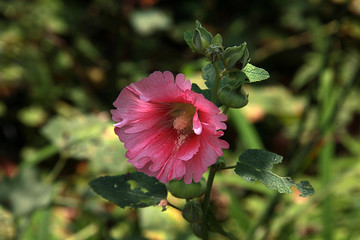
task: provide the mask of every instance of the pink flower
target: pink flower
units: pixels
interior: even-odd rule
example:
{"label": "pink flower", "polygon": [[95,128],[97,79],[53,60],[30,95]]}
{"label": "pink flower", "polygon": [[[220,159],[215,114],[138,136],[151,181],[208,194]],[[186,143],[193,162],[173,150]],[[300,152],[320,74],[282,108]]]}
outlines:
{"label": "pink flower", "polygon": [[177,75],[175,81],[172,73],[156,71],[149,76],[136,83],[131,84],[123,89],[114,103],[115,109],[111,110],[112,118],[115,122],[115,132],[127,150],[126,156],[136,169],[150,176],[154,176],[164,184],[171,180],[184,178],[185,183],[199,182],[202,176],[206,172],[208,167],[215,163],[217,158],[223,154],[222,149],[230,147],[226,141],[219,139],[224,133],[218,129],[226,129],[226,116],[220,112],[219,108],[211,102],[205,99],[203,95],[191,91],[191,82],[182,74]]}

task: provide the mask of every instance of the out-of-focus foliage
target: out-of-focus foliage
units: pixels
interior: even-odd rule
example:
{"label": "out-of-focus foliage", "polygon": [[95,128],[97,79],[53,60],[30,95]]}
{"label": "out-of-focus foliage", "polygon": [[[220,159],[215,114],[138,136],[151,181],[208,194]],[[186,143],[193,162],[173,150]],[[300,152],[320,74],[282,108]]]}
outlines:
{"label": "out-of-focus foliage", "polygon": [[[194,22],[197,18],[211,33],[222,33],[224,46],[239,45],[246,40],[252,63],[269,71],[271,79],[244,87],[249,96],[249,104],[243,109],[229,111],[228,129],[224,136],[231,144],[230,150],[224,153],[228,165],[235,164],[239,155],[247,148],[264,148],[285,157],[278,175],[290,176],[295,180],[308,178],[315,189],[315,195],[310,198],[299,198],[297,193],[280,197],[257,183],[252,184],[225,170],[217,174],[212,199],[216,218],[223,223],[225,229],[241,239],[261,239],[265,236],[270,239],[360,239],[360,191],[358,181],[360,174],[360,104],[359,76],[360,56],[360,2],[356,0],[302,0],[282,1],[278,0],[241,2],[233,0],[224,1],[104,0],[77,1],[43,0],[0,1],[0,235],[0,239],[194,239],[189,232],[189,227],[179,212],[169,207],[164,213],[160,206],[137,210],[118,208],[95,195],[87,184],[89,180],[104,174],[126,174],[130,166],[126,163],[125,150],[113,132],[109,111],[122,88],[156,70],[182,72],[195,83],[204,88],[200,73],[206,62],[190,51],[183,39],[184,32],[194,28]],[[182,207],[185,202],[168,195],[169,202]],[[224,239],[214,234],[213,239]]]}
{"label": "out-of-focus foliage", "polygon": [[56,146],[62,155],[67,158],[71,157],[77,159],[86,159],[91,161],[90,166],[95,173],[98,173],[102,171],[111,172],[125,171],[125,165],[118,162],[119,157],[123,157],[125,153],[122,143],[118,141],[117,136],[113,134],[113,129],[112,124],[109,120],[107,115],[99,116],[93,114],[91,115],[82,115],[65,118],[61,116],[54,117],[42,128],[42,132],[45,137],[50,140],[53,145]]}
{"label": "out-of-focus foliage", "polygon": [[19,174],[15,178],[9,179],[4,179],[0,184],[1,191],[0,196],[0,202],[4,203],[4,207],[8,208],[12,212],[17,216],[20,215],[29,215],[35,210],[49,205],[51,197],[51,189],[50,185],[40,182],[37,178],[34,169],[30,168],[23,168]]}

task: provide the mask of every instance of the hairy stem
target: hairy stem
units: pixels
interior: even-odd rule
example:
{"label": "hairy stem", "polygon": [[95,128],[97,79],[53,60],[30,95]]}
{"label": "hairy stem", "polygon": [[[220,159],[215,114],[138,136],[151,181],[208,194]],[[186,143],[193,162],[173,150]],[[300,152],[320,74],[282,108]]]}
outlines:
{"label": "hairy stem", "polygon": [[171,207],[172,207],[177,210],[181,212],[183,212],[181,211],[183,210],[178,207],[172,204],[168,201],[168,205]]}
{"label": "hairy stem", "polygon": [[[203,209],[203,215],[201,227],[202,231],[202,239],[207,240],[209,237],[207,225],[207,220],[209,212],[210,198],[211,191],[215,175],[217,169],[213,164],[210,168],[210,170],[207,182],[205,194],[202,207]],[[213,65],[216,71],[216,77],[214,85],[212,91],[212,95],[211,100],[215,105],[217,97],[217,93],[221,77],[220,71],[217,63],[213,61]]]}
{"label": "hairy stem", "polygon": [[233,166],[227,166],[219,169],[217,170],[222,170],[233,169],[237,166],[235,165],[231,165]]}
{"label": "hairy stem", "polygon": [[229,108],[230,107],[226,106],[223,111],[223,115],[224,113],[226,115],[229,109]]}
{"label": "hairy stem", "polygon": [[206,189],[203,204],[203,212],[202,231],[203,238],[204,240],[208,239],[207,220],[209,208],[210,200],[210,196],[213,183],[216,171],[216,169],[214,165],[213,164],[210,168],[209,176],[208,177]]}

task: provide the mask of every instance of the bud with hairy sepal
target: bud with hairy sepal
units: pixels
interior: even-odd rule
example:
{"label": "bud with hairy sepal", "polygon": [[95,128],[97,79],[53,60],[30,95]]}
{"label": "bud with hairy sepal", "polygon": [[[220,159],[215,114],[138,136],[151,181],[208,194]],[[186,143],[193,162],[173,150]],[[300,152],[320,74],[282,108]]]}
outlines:
{"label": "bud with hairy sepal", "polygon": [[222,168],[226,166],[225,158],[222,156],[221,156],[217,158],[217,162],[215,163],[215,167],[218,168]]}
{"label": "bud with hairy sepal", "polygon": [[187,184],[182,180],[173,180],[168,183],[167,187],[169,192],[174,196],[178,198],[189,199],[199,197],[203,194],[204,194],[206,187],[206,182],[204,178],[202,178],[199,183],[192,182],[191,184]]}
{"label": "bud with hairy sepal", "polygon": [[241,60],[242,65],[241,68],[239,68],[239,65],[238,68],[241,69],[243,69],[250,60],[249,55],[250,57],[250,54],[248,49],[246,46],[244,54]]}
{"label": "bud with hairy sepal", "polygon": [[247,43],[245,42],[239,46],[229,47],[225,49],[223,56],[223,62],[226,68],[229,70],[236,68],[238,69],[238,65],[241,64],[241,70],[243,66],[245,66],[248,61],[249,56],[249,52],[247,48]]}
{"label": "bud with hairy sepal", "polygon": [[203,212],[199,203],[192,200],[191,200],[187,202],[182,211],[182,215],[187,221],[191,223],[195,223],[200,222],[201,219],[203,215]]}
{"label": "bud with hairy sepal", "polygon": [[213,37],[211,33],[209,32],[203,27],[202,26],[199,21],[196,21],[196,26],[194,30],[193,35],[192,41],[195,48],[197,52],[204,54],[207,48],[211,43],[213,39]]}
{"label": "bud with hairy sepal", "polygon": [[205,52],[205,54],[212,63],[216,62],[216,61],[220,60],[223,53],[223,46],[218,44],[210,44],[207,48]]}
{"label": "bud with hairy sepal", "polygon": [[198,223],[195,223],[191,224],[191,226],[192,230],[194,234],[194,235],[200,238],[203,238],[203,235],[201,225]]}
{"label": "bud with hairy sepal", "polygon": [[218,90],[218,97],[221,103],[228,107],[235,108],[241,108],[247,105],[248,103],[248,96],[242,88],[241,86],[238,88],[234,88],[229,85],[226,85]]}

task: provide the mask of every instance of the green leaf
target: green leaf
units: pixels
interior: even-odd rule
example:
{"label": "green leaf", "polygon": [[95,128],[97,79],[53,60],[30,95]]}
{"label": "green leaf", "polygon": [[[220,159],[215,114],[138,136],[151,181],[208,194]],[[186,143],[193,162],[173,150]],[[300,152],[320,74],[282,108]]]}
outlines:
{"label": "green leaf", "polygon": [[[211,98],[212,90],[215,83],[216,77],[216,71],[212,63],[209,63],[202,68],[202,73],[203,71],[202,77],[205,81],[205,85],[207,86],[209,90],[208,92],[210,99],[205,96],[209,101]],[[227,75],[220,81],[219,85],[219,89],[229,84],[229,76]],[[221,61],[217,61],[217,62],[220,72],[225,69],[225,68],[222,62]],[[218,107],[222,105],[218,98],[216,104]]]}
{"label": "green leaf", "polygon": [[[213,85],[215,84],[216,76],[216,71],[212,63],[209,63],[202,68],[202,73],[203,71],[202,77],[205,81],[206,86],[207,86],[209,90],[213,89]],[[227,74],[223,79],[221,79],[219,86],[219,88],[229,84],[229,78]],[[223,61],[217,61],[217,62],[220,72],[224,70],[225,68],[222,62]]]}
{"label": "green leaf", "polygon": [[299,190],[301,192],[300,196],[304,197],[312,195],[315,192],[311,185],[307,181],[303,181],[298,184],[289,177],[281,177],[271,172],[273,165],[276,164],[281,163],[283,157],[274,153],[259,149],[248,149],[241,154],[235,168],[235,173],[242,177],[246,180],[250,182],[254,182],[255,180],[259,180],[263,182],[265,186],[269,188],[277,191],[280,193],[291,193],[291,186],[296,186]]}
{"label": "green leaf", "polygon": [[190,48],[192,52],[193,52],[197,51],[195,49],[192,41],[193,37],[193,31],[188,31],[184,32],[184,39],[187,44]]}
{"label": "green leaf", "polygon": [[208,89],[201,89],[197,84],[193,83],[192,82],[191,89],[192,91],[196,93],[202,94],[207,100],[211,101],[211,91]]}
{"label": "green leaf", "polygon": [[230,72],[229,74],[230,78],[230,82],[231,87],[236,88],[237,88],[246,83],[247,83],[248,80],[246,74],[244,72],[240,71],[238,72]]}
{"label": "green leaf", "polygon": [[104,198],[123,208],[128,207],[132,207],[139,208],[151,206],[156,205],[163,199],[167,198],[167,190],[165,184],[159,182],[156,178],[148,176],[140,172],[135,172],[122,175],[114,176],[104,176],[94,179],[89,182],[90,187],[98,194]]}
{"label": "green leaf", "polygon": [[256,82],[264,80],[270,77],[269,73],[265,70],[261,68],[259,68],[249,63],[240,71],[244,72],[249,80],[250,84],[252,82]]}
{"label": "green leaf", "polygon": [[212,89],[215,82],[216,76],[216,71],[212,63],[209,63],[202,68],[202,73],[203,71],[202,77],[205,81],[206,86],[211,90]]}
{"label": "green leaf", "polygon": [[307,181],[300,181],[296,186],[299,190],[301,192],[300,196],[303,197],[305,197],[310,196],[314,194],[314,190],[310,183]]}
{"label": "green leaf", "polygon": [[247,47],[247,43],[245,42],[239,46],[230,47],[226,48],[224,53],[223,56],[224,62],[225,64],[228,69],[233,69],[238,62],[241,61],[246,61],[243,64],[247,63],[248,57],[248,52],[246,52]]}

